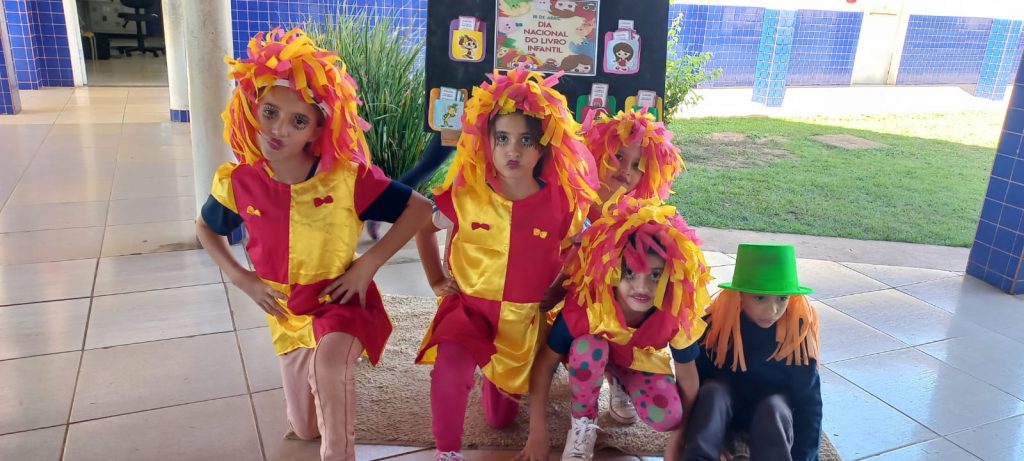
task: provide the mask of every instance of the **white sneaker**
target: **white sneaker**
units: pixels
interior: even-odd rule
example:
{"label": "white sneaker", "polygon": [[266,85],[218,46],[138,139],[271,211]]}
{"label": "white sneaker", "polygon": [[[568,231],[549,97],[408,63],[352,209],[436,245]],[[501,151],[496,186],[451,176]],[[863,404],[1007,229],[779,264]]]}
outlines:
{"label": "white sneaker", "polygon": [[638,418],[637,412],[629,395],[624,391],[619,383],[614,377],[608,376],[610,390],[609,413],[613,420],[623,424],[633,424]]}
{"label": "white sneaker", "polygon": [[434,461],[466,461],[462,455],[460,451],[451,451],[441,452],[435,450]]}
{"label": "white sneaker", "polygon": [[594,447],[596,442],[598,426],[589,418],[584,417],[580,418],[572,418],[571,428],[568,433],[562,457],[562,461],[591,461],[593,458]]}

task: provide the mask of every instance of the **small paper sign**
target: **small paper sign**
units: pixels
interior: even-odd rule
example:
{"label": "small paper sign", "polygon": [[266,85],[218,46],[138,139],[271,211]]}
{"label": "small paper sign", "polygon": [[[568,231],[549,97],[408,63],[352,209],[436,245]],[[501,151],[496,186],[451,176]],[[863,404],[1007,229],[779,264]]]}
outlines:
{"label": "small paper sign", "polygon": [[476,30],[477,19],[473,17],[461,16],[459,17],[458,28],[460,30]]}
{"label": "small paper sign", "polygon": [[591,90],[589,103],[590,102],[590,106],[605,107],[607,103],[607,99],[609,88],[608,84],[598,83],[594,83]]}
{"label": "small paper sign", "polygon": [[442,87],[440,89],[440,95],[439,99],[453,100],[457,100],[458,96],[458,92],[454,88]]}
{"label": "small paper sign", "polygon": [[640,90],[637,95],[637,105],[641,107],[647,107],[652,108],[656,106],[657,96],[656,92],[647,90]]}

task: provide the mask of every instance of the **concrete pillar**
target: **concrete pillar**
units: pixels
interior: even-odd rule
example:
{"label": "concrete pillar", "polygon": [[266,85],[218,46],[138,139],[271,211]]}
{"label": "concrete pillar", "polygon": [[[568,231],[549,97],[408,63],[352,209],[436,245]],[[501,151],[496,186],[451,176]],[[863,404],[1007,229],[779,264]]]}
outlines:
{"label": "concrete pillar", "polygon": [[10,38],[7,27],[6,13],[4,6],[4,2],[0,1],[0,114],[16,114],[21,111],[21,107],[16,73],[10,43]]}
{"label": "concrete pillar", "polygon": [[997,19],[993,19],[992,28],[986,48],[977,85],[975,89],[975,96],[996,100],[1000,100],[1004,98],[1007,87],[1012,81],[1012,69],[1019,59],[1017,52],[1024,23],[1024,20]]}
{"label": "concrete pillar", "polygon": [[758,51],[755,77],[752,101],[760,103],[770,107],[778,107],[782,105],[784,99],[793,38],[795,29],[796,11],[792,10],[779,10],[767,9],[764,14],[761,40]]}
{"label": "concrete pillar", "polygon": [[[192,148],[194,163],[194,175],[197,210],[201,208],[209,194],[212,179],[216,169],[222,163],[232,159],[230,149],[223,139],[223,123],[220,117],[228,102],[234,84],[226,77],[227,69],[223,59],[231,54],[231,23],[230,0],[212,0],[208,1],[181,1],[185,26],[185,43],[189,51],[186,55],[188,82],[188,107],[190,111]],[[165,8],[166,13],[174,8]]]}
{"label": "concrete pillar", "polygon": [[163,0],[163,20],[165,51],[167,65],[170,102],[170,119],[175,122],[189,122],[188,79],[186,60],[184,7],[184,0]]}

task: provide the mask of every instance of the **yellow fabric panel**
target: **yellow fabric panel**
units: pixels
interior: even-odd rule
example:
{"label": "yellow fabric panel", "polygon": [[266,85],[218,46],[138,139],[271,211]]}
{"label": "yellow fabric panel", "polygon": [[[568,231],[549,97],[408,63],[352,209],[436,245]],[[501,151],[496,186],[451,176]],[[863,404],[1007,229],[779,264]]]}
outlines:
{"label": "yellow fabric panel", "polygon": [[[584,225],[589,212],[589,206],[578,210],[574,214],[567,234],[560,244],[560,249],[564,251],[579,243],[578,239],[580,234],[583,230],[583,225]],[[571,249],[574,251],[579,247]]]}
{"label": "yellow fabric panel", "polygon": [[[590,334],[599,335],[616,344],[623,345],[627,344],[632,337],[636,329],[620,323],[617,314],[619,308],[616,302],[611,296],[611,292],[601,293],[602,299],[598,302],[589,305],[586,311],[588,318]],[[603,306],[611,306],[608,308]]]}
{"label": "yellow fabric panel", "polygon": [[[435,364],[437,353],[437,345],[425,350],[424,349],[432,338],[433,329],[434,323],[431,321],[418,349],[418,350],[423,351],[422,358],[415,363],[420,364]],[[440,305],[441,301],[444,297],[437,297],[437,305]]]}
{"label": "yellow fabric panel", "polygon": [[[633,362],[630,368],[639,371],[643,371],[664,374],[671,374],[674,367],[670,350],[667,348],[658,349],[650,348],[641,348],[633,347]],[[689,335],[681,329],[670,342],[670,346],[676,349],[683,349],[692,345],[703,335],[706,325],[703,321],[696,322],[691,325],[691,331]]]}
{"label": "yellow fabric panel", "polygon": [[[316,344],[312,324],[313,317],[306,315],[294,315],[289,312],[287,319],[281,320],[274,316],[266,314],[272,340],[276,354],[282,355],[299,348],[314,348]],[[269,287],[286,295],[290,293],[289,286],[266,280],[261,280]],[[286,302],[278,299],[278,304],[287,310]]]}
{"label": "yellow fabric panel", "polygon": [[529,389],[529,377],[536,350],[540,325],[543,320],[538,303],[522,303],[502,302],[497,331],[497,336],[494,341],[497,351],[482,371],[489,380],[504,391],[515,394],[526,394]]}
{"label": "yellow fabric panel", "polygon": [[685,331],[680,330],[670,342],[671,346],[677,349],[683,349],[693,344],[702,337],[708,325],[702,320],[698,319],[699,320],[691,323],[689,336]]}
{"label": "yellow fabric panel", "polygon": [[671,354],[667,348],[658,349],[650,348],[639,348],[633,347],[633,362],[629,368],[637,371],[661,374],[672,374],[673,370]]}
{"label": "yellow fabric panel", "polygon": [[309,180],[292,186],[289,234],[291,252],[289,256],[289,282],[306,285],[340,276],[354,259],[358,237],[362,230],[362,222],[356,212],[354,202],[355,172],[350,169],[338,168],[327,172],[320,172]]}
{"label": "yellow fabric panel", "polygon": [[219,166],[215,172],[211,188],[211,195],[224,206],[237,214],[238,212],[233,193],[233,189],[231,181],[231,176],[234,171],[240,164],[225,162]]}
{"label": "yellow fabric panel", "polygon": [[452,200],[458,219],[459,228],[452,239],[449,255],[449,267],[462,292],[472,296],[495,301],[502,300],[508,262],[508,255],[510,246],[512,202],[501,197],[492,191],[488,195],[489,201],[483,202],[471,194],[465,193],[456,188],[452,193]]}

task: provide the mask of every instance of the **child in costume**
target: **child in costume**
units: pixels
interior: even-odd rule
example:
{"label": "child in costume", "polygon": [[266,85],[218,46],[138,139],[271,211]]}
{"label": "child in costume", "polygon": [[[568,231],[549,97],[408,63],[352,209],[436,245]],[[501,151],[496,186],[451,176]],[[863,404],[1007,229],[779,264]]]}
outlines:
{"label": "child in costume", "polygon": [[818,368],[819,325],[817,313],[804,296],[813,291],[799,285],[796,270],[795,249],[789,245],[767,244],[740,244],[732,282],[721,284],[723,291],[716,296],[709,308],[708,326],[697,362],[702,383],[687,435],[683,459],[689,461],[718,461],[729,431],[747,431],[750,435],[751,459],[813,461],[818,459],[822,406]]}
{"label": "child in costume", "polygon": [[572,421],[561,460],[588,461],[592,459],[597,433],[598,398],[606,370],[617,379],[614,385],[622,386],[641,411],[641,420],[659,432],[674,431],[666,448],[665,458],[674,460],[698,389],[698,376],[694,361],[699,351],[696,342],[705,328],[702,318],[710,298],[706,286],[711,277],[695,234],[672,206],[662,205],[657,198],[641,200],[619,194],[606,204],[604,215],[583,232],[578,256],[570,268],[571,292],[535,361],[531,381],[531,413],[529,439],[519,459],[545,461],[550,447],[546,415],[548,393],[553,374],[560,362],[568,355]]}
{"label": "child in costume", "polygon": [[[363,132],[369,125],[358,116],[356,86],[335,54],[319,48],[300,30],[274,30],[249,41],[247,58],[227,60],[237,84],[224,115],[226,137],[239,163],[225,163],[216,170],[210,195],[197,220],[197,234],[204,247],[228,277],[266,312],[275,351],[279,355],[291,437],[310,441],[321,436],[321,457],[325,460],[354,460],[355,363],[362,352],[376,366],[392,328],[380,295],[372,280],[373,275],[429,218],[430,202],[404,185],[389,180],[380,169],[372,165]],[[356,244],[366,218],[396,223],[381,241],[359,258],[355,258]],[[246,248],[256,271],[248,271],[234,260],[224,237],[244,222],[250,236]]]}
{"label": "child in costume", "polygon": [[[641,199],[656,197],[663,201],[668,199],[674,179],[686,168],[678,148],[672,144],[673,133],[644,109],[637,110],[629,109],[618,112],[613,118],[603,113],[585,120],[583,136],[598,166],[601,186],[598,192],[602,201],[606,201],[621,188],[628,194]],[[600,207],[592,207],[591,212],[592,221],[600,217]]]}
{"label": "child in costume", "polygon": [[[476,366],[483,372],[483,407],[488,424],[500,428],[512,423],[518,411],[518,395],[528,392],[529,375],[542,318],[539,303],[561,271],[564,256],[571,247],[571,238],[580,231],[587,208],[596,198],[594,167],[562,95],[552,88],[560,74],[544,79],[540,74],[517,68],[506,75],[491,75],[491,81],[473,89],[473,95],[467,102],[456,156],[445,182],[435,192],[435,219],[417,235],[417,243],[428,280],[440,298],[438,310],[423,341],[416,363],[433,364],[431,387],[432,425],[437,444],[435,459],[460,460],[464,416]],[[447,228],[451,234],[446,248],[447,276],[441,262],[434,233]]]}
{"label": "child in costume", "polygon": [[[601,185],[598,194],[602,202],[608,201],[618,190],[640,199],[656,198],[663,201],[669,197],[674,179],[686,168],[678,148],[672,142],[673,133],[644,109],[638,110],[628,109],[618,112],[613,118],[603,113],[596,117],[590,116],[584,121],[583,137],[598,166],[598,171]],[[616,420],[625,423],[636,421],[637,415],[631,399],[609,373],[608,380],[611,388],[609,407]],[[588,218],[592,223],[601,217],[602,206],[592,206]],[[564,288],[553,295],[549,301],[553,304],[561,300],[565,293]],[[558,282],[559,287],[566,277],[562,276]],[[548,317],[550,323],[554,318],[552,312]],[[552,308],[545,303],[542,308]]]}
{"label": "child in costume", "polygon": [[[626,194],[640,199],[657,198],[663,201],[669,197],[674,178],[686,168],[679,150],[671,143],[673,134],[644,109],[637,111],[630,109],[618,113],[614,118],[602,113],[596,117],[589,114],[583,125],[582,136],[597,165],[600,187],[597,192],[601,203],[606,202],[621,189]],[[602,206],[592,206],[587,217],[591,223],[601,217]],[[563,293],[551,302],[562,301]]]}

